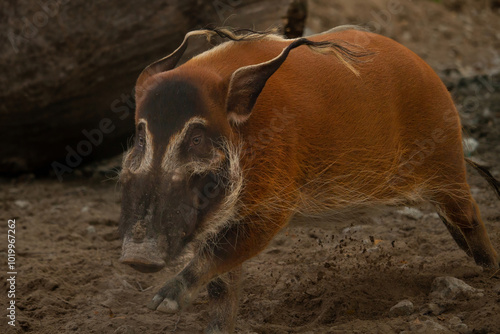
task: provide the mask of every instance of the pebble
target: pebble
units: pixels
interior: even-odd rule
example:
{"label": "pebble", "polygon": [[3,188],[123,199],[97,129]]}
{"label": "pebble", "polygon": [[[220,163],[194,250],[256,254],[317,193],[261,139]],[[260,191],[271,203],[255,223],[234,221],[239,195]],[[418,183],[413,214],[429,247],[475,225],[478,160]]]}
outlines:
{"label": "pebble", "polygon": [[414,220],[417,220],[423,217],[423,213],[419,210],[415,208],[407,207],[405,207],[402,209],[396,212],[407,217]]}
{"label": "pebble", "polygon": [[463,281],[453,277],[439,277],[435,278],[433,282],[431,287],[432,291],[431,296],[436,299],[445,300],[476,297],[482,297],[483,295],[482,290],[474,288],[467,284]]}
{"label": "pebble", "polygon": [[27,207],[31,204],[28,201],[24,200],[17,200],[13,203],[17,206],[22,209],[28,208]]}
{"label": "pebble", "polygon": [[414,307],[413,303],[409,300],[402,300],[391,308],[389,312],[390,316],[403,316],[410,315],[414,312]]}
{"label": "pebble", "polygon": [[425,315],[437,315],[435,316],[442,314],[444,310],[438,305],[434,303],[429,303],[420,308],[420,314]]}
{"label": "pebble", "polygon": [[449,320],[449,324],[450,328],[451,329],[459,333],[467,333],[468,331],[468,326],[462,322],[462,321],[459,317],[455,316]]}
{"label": "pebble", "polygon": [[476,151],[479,145],[478,141],[473,138],[464,138],[463,141],[463,149],[465,153],[466,156],[469,156]]}
{"label": "pebble", "polygon": [[436,322],[432,320],[429,319],[427,320],[415,322],[410,326],[410,331],[414,333],[453,333],[445,327]]}
{"label": "pebble", "polygon": [[344,235],[348,234],[352,234],[356,232],[361,231],[363,229],[363,225],[354,225],[356,226],[347,227],[342,230],[342,234]]}

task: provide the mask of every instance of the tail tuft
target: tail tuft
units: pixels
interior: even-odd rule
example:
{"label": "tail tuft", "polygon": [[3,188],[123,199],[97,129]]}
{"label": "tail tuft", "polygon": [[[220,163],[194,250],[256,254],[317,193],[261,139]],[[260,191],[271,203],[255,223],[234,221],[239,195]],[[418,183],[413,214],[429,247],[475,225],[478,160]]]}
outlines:
{"label": "tail tuft", "polygon": [[470,159],[466,158],[465,157],[465,161],[477,170],[482,177],[490,184],[495,191],[498,198],[500,199],[500,181],[494,178],[486,167],[478,164]]}

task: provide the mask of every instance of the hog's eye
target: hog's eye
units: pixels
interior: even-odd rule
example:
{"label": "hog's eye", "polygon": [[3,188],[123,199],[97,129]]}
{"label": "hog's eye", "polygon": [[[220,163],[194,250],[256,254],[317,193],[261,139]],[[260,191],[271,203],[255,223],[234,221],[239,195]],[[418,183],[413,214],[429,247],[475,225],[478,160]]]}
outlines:
{"label": "hog's eye", "polygon": [[202,141],[202,135],[196,135],[191,138],[191,146],[195,146],[199,145]]}
{"label": "hog's eye", "polygon": [[139,147],[143,147],[145,143],[145,139],[144,137],[140,135],[138,138],[138,143]]}
{"label": "hog's eye", "polygon": [[192,126],[188,134],[185,138],[185,142],[188,150],[196,153],[199,154],[205,145],[204,144],[206,134],[205,133],[205,128],[200,125],[196,124],[197,125]]}
{"label": "hog's eye", "polygon": [[143,148],[144,147],[146,143],[145,136],[145,127],[144,123],[140,123],[137,128],[136,141],[137,145],[141,148]]}

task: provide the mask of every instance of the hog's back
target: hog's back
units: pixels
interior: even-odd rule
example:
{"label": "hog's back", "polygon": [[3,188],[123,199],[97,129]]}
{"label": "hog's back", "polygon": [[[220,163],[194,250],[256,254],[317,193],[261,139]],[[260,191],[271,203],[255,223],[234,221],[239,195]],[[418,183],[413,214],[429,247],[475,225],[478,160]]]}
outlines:
{"label": "hog's back", "polygon": [[[294,205],[304,207],[304,211],[319,211],[377,203],[385,205],[420,200],[440,182],[466,182],[462,179],[454,180],[464,169],[459,118],[450,96],[440,79],[426,63],[409,49],[386,37],[362,31],[350,30],[342,32],[312,36],[313,41],[337,40],[344,46],[369,55],[359,58],[354,66],[359,72],[358,76],[331,54],[319,54],[304,46],[291,51],[285,62],[268,81],[259,97],[250,117],[238,130],[242,140],[250,147],[242,160],[247,169],[251,192],[262,201],[277,198],[295,199]],[[239,67],[266,61],[278,55],[290,41],[235,43],[218,51],[220,58],[226,61],[210,63],[224,76],[228,76]],[[231,65],[228,56],[235,60]]]}

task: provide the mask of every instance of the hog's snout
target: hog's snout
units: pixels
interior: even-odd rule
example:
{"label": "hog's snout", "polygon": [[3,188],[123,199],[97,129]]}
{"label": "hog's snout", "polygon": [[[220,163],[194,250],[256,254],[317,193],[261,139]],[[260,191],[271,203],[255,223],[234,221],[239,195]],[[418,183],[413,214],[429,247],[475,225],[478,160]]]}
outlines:
{"label": "hog's snout", "polygon": [[165,263],[161,261],[156,262],[152,262],[148,259],[138,258],[123,258],[123,257],[119,259],[121,263],[130,265],[134,269],[144,273],[153,273],[158,271],[162,269],[165,265]]}
{"label": "hog's snout", "polygon": [[158,245],[154,240],[141,238],[140,243],[136,238],[135,233],[131,239],[125,239],[122,248],[122,255],[119,261],[124,264],[128,264],[135,269],[142,272],[155,272],[161,270],[166,264],[158,250]]}

